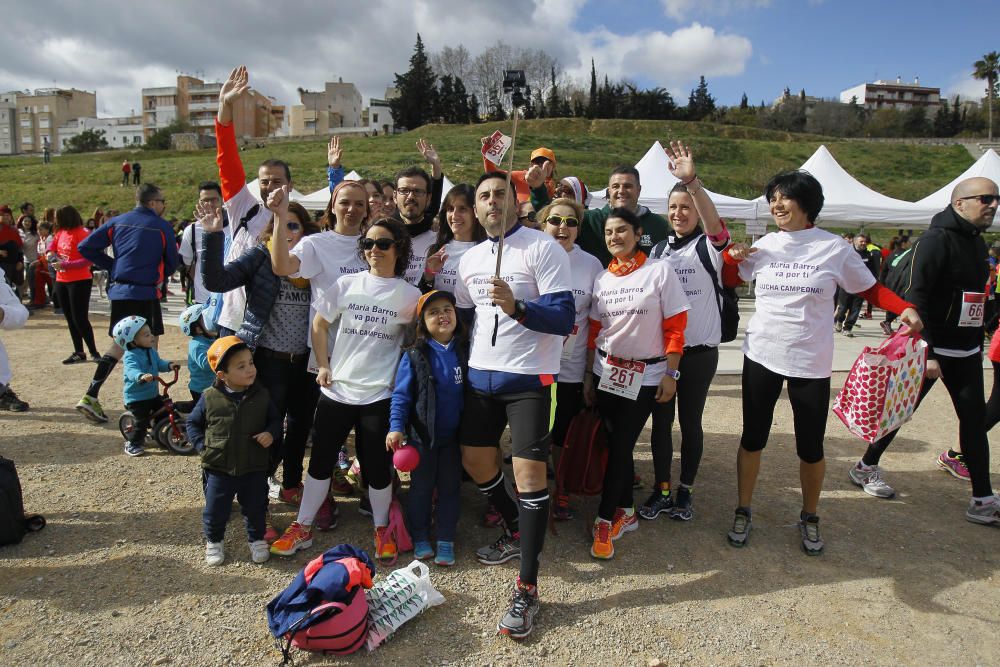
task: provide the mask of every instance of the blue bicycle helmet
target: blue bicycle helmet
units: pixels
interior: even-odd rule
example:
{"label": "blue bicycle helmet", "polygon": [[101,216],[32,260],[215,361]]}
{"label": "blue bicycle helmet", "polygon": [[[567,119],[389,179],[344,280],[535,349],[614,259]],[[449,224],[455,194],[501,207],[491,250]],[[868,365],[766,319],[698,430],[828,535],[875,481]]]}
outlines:
{"label": "blue bicycle helmet", "polygon": [[214,325],[210,325],[203,316],[210,307],[204,304],[195,304],[190,306],[181,313],[179,317],[179,325],[182,332],[187,336],[192,336],[191,327],[201,319],[200,325],[205,331],[210,333],[215,331]]}
{"label": "blue bicycle helmet", "polygon": [[129,344],[132,343],[136,335],[143,326],[147,324],[147,320],[143,317],[131,315],[133,316],[127,316],[115,324],[113,328],[112,335],[114,342],[122,348],[127,350]]}

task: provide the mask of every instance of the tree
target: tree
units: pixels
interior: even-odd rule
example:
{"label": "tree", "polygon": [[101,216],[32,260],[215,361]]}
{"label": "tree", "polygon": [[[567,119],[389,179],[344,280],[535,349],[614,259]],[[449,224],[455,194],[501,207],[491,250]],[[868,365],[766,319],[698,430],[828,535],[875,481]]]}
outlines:
{"label": "tree", "polygon": [[456,48],[446,46],[439,52],[432,55],[430,61],[431,66],[438,77],[450,76],[454,79],[468,79],[471,73],[472,60],[468,51],[463,45],[459,44]]}
{"label": "tree", "polygon": [[105,130],[100,130],[86,129],[79,134],[67,140],[63,152],[68,153],[78,153],[93,152],[106,149],[110,146],[105,138]]}
{"label": "tree", "polygon": [[952,134],[951,136],[957,135],[963,131],[962,119],[962,115],[960,107],[960,96],[956,95],[952,107],[951,126]]}
{"label": "tree", "polygon": [[166,127],[160,129],[153,133],[145,142],[145,148],[156,150],[167,150],[171,148],[171,135],[175,134],[192,132],[192,126],[187,122],[179,119],[172,122]]}
{"label": "tree", "polygon": [[987,84],[988,136],[988,140],[992,143],[993,137],[992,114],[993,100],[997,92],[997,83],[1000,76],[1000,53],[994,51],[982,56],[984,58],[973,63],[974,70],[973,75],[976,79],[985,80]]}
{"label": "tree", "polygon": [[746,110],[749,108],[748,99],[745,91],[742,95],[740,104],[739,108],[742,110]]}
{"label": "tree", "polygon": [[949,103],[947,99],[942,99],[941,104],[938,108],[933,121],[933,135],[936,137],[950,137],[955,135],[955,129],[953,123],[953,115],[949,107]]}
{"label": "tree", "polygon": [[399,93],[398,97],[389,101],[391,111],[397,125],[410,129],[414,129],[433,119],[437,106],[437,78],[432,70],[421,38],[418,33],[413,54],[410,59],[410,68],[405,74],[395,74],[395,86]]}
{"label": "tree", "polygon": [[908,136],[917,137],[922,137],[927,136],[929,127],[926,107],[919,105],[914,105],[904,114],[903,126],[905,131]]}
{"label": "tree", "polygon": [[596,71],[594,61],[592,58],[592,65],[590,87],[589,98],[586,111],[586,118],[593,119],[597,116],[598,104],[598,91]]}
{"label": "tree", "polygon": [[477,96],[474,92],[469,98],[469,102],[468,105],[470,122],[475,123],[481,123],[480,103]]}
{"label": "tree", "polygon": [[689,120],[696,121],[702,120],[711,116],[715,110],[715,99],[710,95],[705,77],[702,75],[699,79],[699,85],[690,93],[687,113]]}
{"label": "tree", "polygon": [[563,108],[562,101],[559,95],[558,87],[556,81],[556,74],[554,65],[551,69],[551,85],[547,102],[547,106],[546,115],[552,118],[556,118],[562,115]]}

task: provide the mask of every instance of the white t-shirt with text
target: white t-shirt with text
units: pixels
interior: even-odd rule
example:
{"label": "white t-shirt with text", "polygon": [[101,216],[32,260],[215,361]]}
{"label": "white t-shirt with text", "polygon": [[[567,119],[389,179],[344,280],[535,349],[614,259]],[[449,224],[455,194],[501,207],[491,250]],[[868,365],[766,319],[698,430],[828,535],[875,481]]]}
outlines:
{"label": "white t-shirt with text", "polygon": [[436,233],[433,228],[411,238],[412,248],[412,254],[404,276],[407,282],[415,286],[420,280],[424,272],[428,251],[430,247],[436,239]]}
{"label": "white t-shirt with text", "polygon": [[721,277],[722,265],[722,252],[706,239],[699,238],[686,243],[683,247],[677,250],[666,249],[663,256],[656,261],[666,261],[674,270],[683,289],[691,308],[684,334],[686,347],[703,345],[718,347],[721,342],[721,325],[720,304],[712,278],[705,269],[698,254],[696,245],[704,244],[708,251],[708,256],[717,276]]}
{"label": "white t-shirt with text", "polygon": [[460,261],[466,252],[477,244],[476,242],[462,242],[453,239],[445,245],[445,252],[447,257],[441,270],[435,277],[434,284],[434,289],[450,292],[454,295],[458,278],[458,270]]}
{"label": "white t-shirt with text", "polygon": [[559,377],[559,382],[578,383],[583,381],[586,362],[586,349],[593,288],[597,276],[604,270],[600,260],[584,251],[576,245],[568,255],[570,265],[572,289],[575,305],[574,333],[564,339]]}

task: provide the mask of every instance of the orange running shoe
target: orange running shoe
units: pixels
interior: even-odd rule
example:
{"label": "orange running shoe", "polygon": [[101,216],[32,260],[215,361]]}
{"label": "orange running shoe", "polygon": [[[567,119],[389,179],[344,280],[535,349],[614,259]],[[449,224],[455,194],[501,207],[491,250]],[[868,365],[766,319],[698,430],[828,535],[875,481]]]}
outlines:
{"label": "orange running shoe", "polygon": [[299,550],[306,549],[312,546],[313,542],[312,535],[312,531],[297,522],[293,522],[285,531],[283,535],[279,538],[271,545],[270,550],[272,554],[284,556],[290,556],[295,554]]}
{"label": "orange running shoe", "polygon": [[375,528],[375,559],[386,560],[396,559],[398,551],[396,543],[388,532],[388,528],[384,526],[380,526]]}
{"label": "orange running shoe", "polygon": [[590,553],[594,558],[603,559],[611,559],[614,555],[614,547],[611,535],[612,523],[602,519],[598,519],[595,523],[594,528],[594,538]]}
{"label": "orange running shoe", "polygon": [[626,514],[626,509],[617,507],[611,529],[611,540],[617,540],[624,534],[638,529],[638,517],[633,508],[630,514]]}

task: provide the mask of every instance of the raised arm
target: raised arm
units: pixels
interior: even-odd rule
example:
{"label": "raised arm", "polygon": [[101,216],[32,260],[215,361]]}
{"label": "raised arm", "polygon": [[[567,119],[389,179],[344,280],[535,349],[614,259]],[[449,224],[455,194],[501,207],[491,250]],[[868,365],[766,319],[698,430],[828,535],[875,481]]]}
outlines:
{"label": "raised arm", "polygon": [[694,159],[689,148],[679,141],[671,141],[664,150],[671,163],[670,172],[685,185],[688,193],[692,198],[694,205],[706,233],[714,245],[722,248],[729,242],[729,236],[719,216],[716,208],[697,175]]}
{"label": "raised arm", "polygon": [[216,122],[217,156],[223,199],[227,202],[242,190],[246,182],[246,175],[239,153],[233,123],[233,105],[237,99],[246,93],[249,88],[247,68],[241,65],[233,70],[220,90]]}

